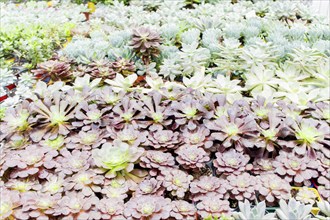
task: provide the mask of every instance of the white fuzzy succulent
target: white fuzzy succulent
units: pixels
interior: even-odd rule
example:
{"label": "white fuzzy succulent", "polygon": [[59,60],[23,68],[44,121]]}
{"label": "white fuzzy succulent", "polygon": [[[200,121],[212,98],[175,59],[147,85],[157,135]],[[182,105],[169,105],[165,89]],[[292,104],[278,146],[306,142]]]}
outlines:
{"label": "white fuzzy succulent", "polygon": [[26,72],[19,74],[19,79],[18,84],[20,85],[24,85],[29,87],[33,86],[36,82],[36,78],[31,74],[27,72]]}
{"label": "white fuzzy succulent", "polygon": [[70,86],[66,85],[61,89],[65,91],[71,89],[73,87],[76,91],[83,91],[84,87],[88,87],[89,88],[94,89],[99,86],[100,81],[101,83],[101,78],[98,78],[91,80],[91,76],[88,74],[87,74],[82,77],[77,77],[74,82],[73,85],[74,86]]}
{"label": "white fuzzy succulent", "polygon": [[205,67],[202,67],[199,71],[195,72],[193,76],[191,78],[183,77],[183,83],[187,88],[191,88],[202,92],[206,92],[207,87],[212,83],[212,76],[210,75],[206,75],[205,77]]}
{"label": "white fuzzy succulent", "polygon": [[198,42],[199,42],[200,35],[200,31],[198,29],[194,28],[190,29],[189,29],[181,34],[181,40],[182,44],[189,44],[187,45],[192,44]]}
{"label": "white fuzzy succulent", "polygon": [[304,220],[308,220],[312,219],[310,212],[312,208],[312,205],[305,205],[299,202],[292,198],[291,198],[287,204],[284,200],[280,200],[279,205],[280,203],[280,208],[276,210],[276,213],[279,218],[279,219],[283,220],[294,219]]}
{"label": "white fuzzy succulent", "polygon": [[169,79],[173,81],[176,77],[181,75],[181,65],[177,63],[178,62],[174,59],[164,59],[163,63],[160,67],[159,75],[163,75],[166,79],[168,77]]}

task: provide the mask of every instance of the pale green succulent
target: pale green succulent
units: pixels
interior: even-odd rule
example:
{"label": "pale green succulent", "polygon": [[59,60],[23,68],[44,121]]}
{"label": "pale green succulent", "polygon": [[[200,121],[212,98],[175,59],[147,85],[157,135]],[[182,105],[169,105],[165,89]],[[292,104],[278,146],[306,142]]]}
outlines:
{"label": "pale green succulent", "polygon": [[299,202],[292,198],[291,198],[287,204],[284,200],[280,200],[280,203],[279,201],[280,208],[278,209],[276,209],[276,213],[279,219],[282,220],[294,219],[297,220],[308,220],[312,219],[312,218],[310,213],[312,209],[312,205],[303,205],[305,204]]}
{"label": "pale green succulent", "polygon": [[251,208],[250,202],[247,200],[245,200],[243,204],[243,202],[239,202],[239,208],[240,212],[237,212],[233,214],[234,218],[238,220],[274,220],[276,219],[275,216],[277,214],[273,213],[265,214],[266,212],[266,205],[264,201],[261,202],[256,204],[255,206]]}
{"label": "pale green succulent", "polygon": [[107,79],[105,80],[105,84],[106,83],[112,86],[114,91],[117,92],[122,91],[126,91],[126,92],[134,90],[132,89],[133,85],[136,80],[138,76],[135,74],[127,75],[129,76],[125,77],[124,76],[120,74],[116,74],[116,76],[113,80]]}
{"label": "pale green succulent", "polygon": [[132,172],[134,168],[134,164],[137,163],[141,155],[143,154],[144,150],[143,148],[134,147],[127,144],[118,140],[114,140],[112,144],[110,143],[106,143],[102,145],[101,149],[97,149],[93,150],[92,154],[95,164],[99,167],[100,171],[106,173],[105,176],[108,178],[113,178],[117,176],[117,173],[121,173],[121,175],[125,175],[130,176],[129,172]]}

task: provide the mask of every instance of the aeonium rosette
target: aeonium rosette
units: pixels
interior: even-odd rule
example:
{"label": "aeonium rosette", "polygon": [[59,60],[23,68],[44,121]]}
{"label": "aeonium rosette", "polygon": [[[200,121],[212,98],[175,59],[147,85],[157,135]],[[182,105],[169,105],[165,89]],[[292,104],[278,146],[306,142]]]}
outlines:
{"label": "aeonium rosette", "polygon": [[119,174],[131,179],[138,183],[140,177],[134,176],[132,172],[134,169],[134,164],[137,163],[140,157],[144,152],[144,149],[142,148],[130,146],[127,144],[117,140],[114,140],[113,143],[114,144],[108,143],[103,144],[101,149],[97,149],[93,150],[92,154],[95,164],[100,168],[97,170],[103,173],[106,172],[105,178],[114,178]]}

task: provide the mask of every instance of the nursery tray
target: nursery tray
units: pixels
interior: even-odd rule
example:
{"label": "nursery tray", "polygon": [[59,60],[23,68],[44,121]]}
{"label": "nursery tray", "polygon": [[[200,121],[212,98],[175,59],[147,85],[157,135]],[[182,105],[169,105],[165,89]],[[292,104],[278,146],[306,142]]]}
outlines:
{"label": "nursery tray", "polygon": [[[322,199],[318,192],[315,188],[308,188],[308,190],[313,191],[313,192],[317,197],[317,201],[320,201],[318,202],[322,201]],[[314,215],[317,215],[319,213],[320,209],[317,207],[312,207],[311,213]],[[292,187],[292,189],[299,191],[302,187]]]}

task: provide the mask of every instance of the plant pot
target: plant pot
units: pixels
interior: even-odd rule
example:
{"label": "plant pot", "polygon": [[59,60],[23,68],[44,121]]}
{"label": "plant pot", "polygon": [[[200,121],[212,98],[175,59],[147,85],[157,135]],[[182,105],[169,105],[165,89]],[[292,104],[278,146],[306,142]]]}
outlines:
{"label": "plant pot", "polygon": [[[319,202],[323,200],[322,199],[317,190],[317,189],[309,187],[308,190],[312,191],[317,197],[317,201]],[[317,215],[319,213],[320,209],[317,207],[312,207],[311,213],[314,215]],[[302,187],[291,187],[291,189],[296,190],[298,191],[302,189]]]}
{"label": "plant pot", "polygon": [[0,102],[1,102],[8,98],[8,95],[7,94],[3,96],[0,96]]}

